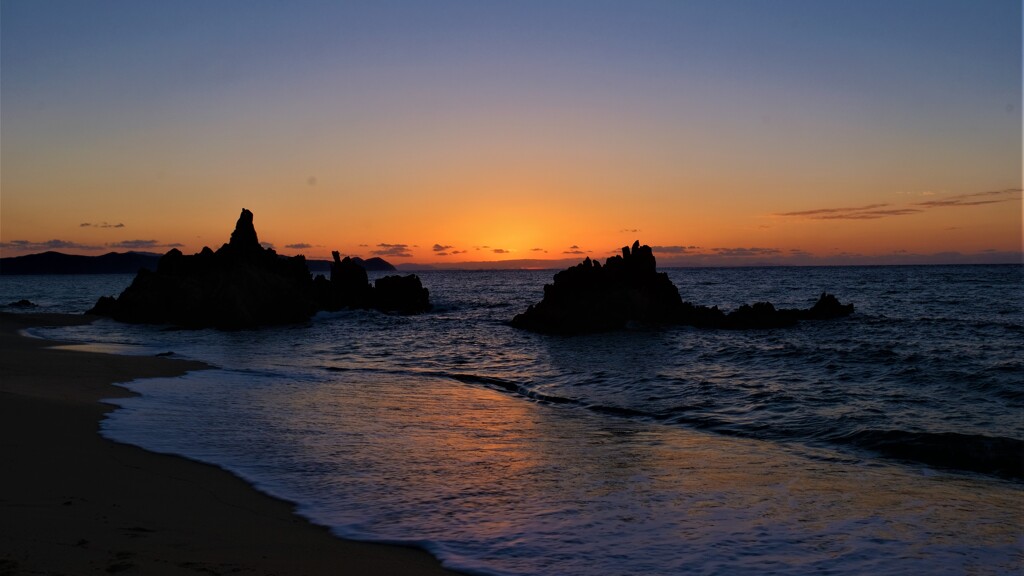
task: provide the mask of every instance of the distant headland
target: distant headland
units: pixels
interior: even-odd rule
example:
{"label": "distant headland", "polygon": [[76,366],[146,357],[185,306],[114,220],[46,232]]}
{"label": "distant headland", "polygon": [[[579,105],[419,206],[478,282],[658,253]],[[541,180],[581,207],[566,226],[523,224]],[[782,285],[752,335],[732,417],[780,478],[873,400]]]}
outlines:
{"label": "distant headland", "polygon": [[[141,269],[155,270],[162,255],[148,252],[112,252],[98,256],[75,255],[52,251],[13,257],[0,258],[0,275],[36,275],[51,274],[55,275],[76,274],[135,274]],[[372,257],[365,260],[359,257],[352,257],[353,261],[369,272],[397,272],[396,267],[389,262],[379,257]],[[307,259],[306,263],[311,273],[329,272],[332,264],[330,260]]]}
{"label": "distant headland", "polygon": [[87,274],[116,274],[135,273],[142,269],[154,270],[161,255],[147,252],[112,252],[98,256],[72,255],[54,251],[14,257],[0,258],[0,275]]}

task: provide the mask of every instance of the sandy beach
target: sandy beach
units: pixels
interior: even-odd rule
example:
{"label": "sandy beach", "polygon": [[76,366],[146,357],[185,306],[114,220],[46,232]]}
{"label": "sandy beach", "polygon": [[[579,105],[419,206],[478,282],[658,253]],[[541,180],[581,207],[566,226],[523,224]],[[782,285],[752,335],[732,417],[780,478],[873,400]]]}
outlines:
{"label": "sandy beach", "polygon": [[86,316],[39,314],[0,314],[0,450],[3,472],[0,476],[0,574],[132,574],[387,575],[451,574],[426,552],[412,548],[345,541],[295,515],[291,504],[262,494],[225,470],[177,457],[156,454],[101,438],[97,424],[112,407],[99,401],[132,393],[112,384],[145,377],[168,377],[207,367],[201,363],[165,358],[120,356],[54,348],[57,343],[24,336],[19,332],[27,327],[78,324],[92,321]]}

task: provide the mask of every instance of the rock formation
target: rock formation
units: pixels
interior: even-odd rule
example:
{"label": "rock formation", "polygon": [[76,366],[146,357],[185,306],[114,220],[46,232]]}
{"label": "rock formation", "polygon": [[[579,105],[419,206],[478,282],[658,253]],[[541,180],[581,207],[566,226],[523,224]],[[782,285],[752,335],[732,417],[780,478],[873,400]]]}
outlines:
{"label": "rock formation", "polygon": [[415,275],[400,276],[392,275],[379,278],[375,283],[373,298],[373,307],[382,311],[410,314],[425,311],[431,309],[428,290],[422,286],[420,279]]}
{"label": "rock formation", "polygon": [[823,294],[811,309],[777,309],[769,302],[760,302],[726,313],[715,307],[699,306],[682,300],[676,287],[665,273],[656,272],[656,261],[651,248],[636,241],[631,247],[623,247],[622,255],[609,258],[604,266],[587,258],[580,264],[556,274],[553,284],[545,285],[543,300],[512,319],[512,326],[537,332],[568,334],[614,330],[634,326],[688,325],[703,328],[737,329],[776,328],[794,325],[800,320],[829,319],[848,315],[853,312],[853,304],[843,305],[832,295]]}
{"label": "rock formation", "polygon": [[303,255],[287,258],[279,257],[274,250],[263,248],[259,243],[250,211],[243,209],[229,242],[215,252],[206,247],[198,254],[186,256],[174,248],[159,259],[156,272],[141,269],[130,286],[117,298],[103,297],[89,313],[104,315],[121,321],[137,323],[164,323],[190,327],[215,327],[225,329],[249,328],[261,325],[292,323],[307,320],[315,310],[312,294],[312,283]]}
{"label": "rock formation", "polygon": [[377,306],[377,297],[368,282],[366,272],[348,258],[341,260],[335,251],[330,282],[320,276],[313,281],[303,256],[281,257],[274,250],[260,246],[251,211],[243,209],[228,242],[215,252],[206,246],[199,254],[186,256],[174,248],[161,257],[154,273],[143,268],[118,298],[102,297],[88,313],[108,316],[124,322],[170,324],[193,328],[208,327],[236,329],[307,321],[316,310],[346,307],[375,308],[411,313],[430,309],[427,293],[417,278],[403,279],[405,285],[416,285],[420,290],[397,293],[390,289],[384,291],[386,306]]}
{"label": "rock formation", "polygon": [[651,249],[636,242],[632,248],[624,247],[621,255],[608,258],[604,266],[588,257],[580,264],[555,274],[554,283],[544,286],[544,299],[513,318],[512,326],[539,332],[559,333],[595,332],[625,328],[628,323],[653,324],[671,323],[682,305],[678,291],[665,274],[656,272],[656,263]]}
{"label": "rock formation", "polygon": [[366,270],[347,256],[341,260],[339,252],[335,251],[332,254],[334,261],[331,266],[330,274],[331,296],[331,302],[324,308],[331,309],[337,309],[343,307],[369,307],[372,297],[372,288],[369,282]]}
{"label": "rock formation", "polygon": [[22,299],[20,300],[8,303],[6,306],[10,308],[29,309],[38,307],[38,305],[26,299]]}
{"label": "rock formation", "polygon": [[368,281],[367,271],[351,257],[340,258],[340,252],[334,251],[330,272],[330,282],[320,275],[314,280],[316,296],[319,308],[327,310],[337,310],[343,308],[371,308],[383,311],[411,314],[427,311],[431,308],[429,301],[429,293],[416,275],[400,276],[387,276],[380,278],[371,286]]}

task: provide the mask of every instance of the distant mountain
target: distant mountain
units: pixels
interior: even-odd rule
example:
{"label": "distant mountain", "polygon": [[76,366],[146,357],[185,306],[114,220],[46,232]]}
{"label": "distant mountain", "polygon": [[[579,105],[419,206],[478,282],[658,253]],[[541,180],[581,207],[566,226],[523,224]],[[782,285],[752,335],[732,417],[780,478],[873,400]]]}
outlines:
{"label": "distant mountain", "polygon": [[67,274],[96,274],[137,273],[142,267],[154,271],[161,255],[147,252],[131,252],[121,253],[113,252],[98,256],[71,255],[52,251],[16,257],[0,258],[0,275]]}
{"label": "distant mountain", "polygon": [[[76,274],[134,274],[143,268],[155,271],[161,254],[142,252],[110,253],[98,256],[71,255],[52,251],[16,257],[0,258],[0,275]],[[354,261],[368,271],[396,271],[395,267],[377,256],[366,260],[356,257]],[[306,260],[311,273],[329,273],[331,262],[326,260]]]}
{"label": "distant mountain", "polygon": [[[380,271],[389,272],[397,271],[396,267],[383,259],[378,257],[374,257],[364,260],[358,257],[352,257],[353,261],[364,268],[368,272]],[[325,260],[307,260],[307,265],[312,273],[328,273],[330,270],[331,261]]]}

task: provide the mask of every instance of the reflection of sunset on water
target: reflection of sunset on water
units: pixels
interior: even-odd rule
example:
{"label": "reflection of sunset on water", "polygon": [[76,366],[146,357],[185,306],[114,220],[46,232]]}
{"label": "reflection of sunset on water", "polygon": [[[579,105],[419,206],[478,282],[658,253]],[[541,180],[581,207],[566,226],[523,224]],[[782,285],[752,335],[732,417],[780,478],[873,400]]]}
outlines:
{"label": "reflection of sunset on water", "polygon": [[[421,273],[435,307],[429,314],[403,316],[352,310],[317,314],[308,325],[249,331],[175,330],[106,322],[43,333],[56,340],[152,354],[168,352],[223,367],[180,379],[130,383],[142,396],[122,400],[103,425],[105,435],[152,450],[180,454],[228,468],[263,490],[297,503],[299,512],[349,538],[416,543],[456,566],[494,573],[587,575],[610,565],[606,573],[675,574],[694,571],[863,574],[1002,572],[1019,564],[1019,469],[1012,464],[1021,429],[1014,364],[1020,348],[1020,308],[1004,296],[1020,284],[1020,266],[916,266],[912,267],[716,268],[670,270],[665,273],[688,299],[729,309],[761,297],[787,307],[813,303],[815,286],[840,286],[857,308],[851,317],[774,330],[642,329],[568,337],[528,333],[509,326],[509,318],[537,300],[552,272],[432,271]],[[72,306],[85,285],[101,286],[99,277],[56,278]],[[11,295],[42,285],[38,277],[4,278]],[[959,299],[956,317],[947,315],[952,299]]]}
{"label": "reflection of sunset on water", "polygon": [[[288,485],[286,496],[306,503],[299,510],[341,534],[370,534],[387,541],[407,532],[437,543],[462,567],[475,567],[472,551],[460,552],[463,535],[493,551],[482,566],[531,573],[570,572],[628,551],[634,570],[664,573],[714,561],[750,573],[770,567],[813,570],[837,563],[885,572],[892,557],[926,557],[935,551],[986,543],[990,561],[1011,557],[1016,547],[1019,493],[1011,484],[999,487],[978,479],[864,461],[805,446],[742,439],[600,415],[558,405],[538,405],[509,394],[447,378],[374,374],[351,370],[321,384],[278,387],[253,408],[268,427],[286,426],[294,431],[263,453],[268,464],[285,457],[307,463],[288,474],[261,483],[272,492]],[[210,386],[205,372],[190,377],[196,387]],[[239,389],[263,384],[242,379]],[[671,550],[672,566],[665,565],[664,550]],[[558,561],[560,548],[573,553]],[[978,510],[985,510],[985,521],[977,520]]]}

